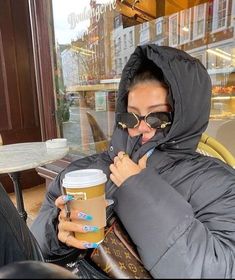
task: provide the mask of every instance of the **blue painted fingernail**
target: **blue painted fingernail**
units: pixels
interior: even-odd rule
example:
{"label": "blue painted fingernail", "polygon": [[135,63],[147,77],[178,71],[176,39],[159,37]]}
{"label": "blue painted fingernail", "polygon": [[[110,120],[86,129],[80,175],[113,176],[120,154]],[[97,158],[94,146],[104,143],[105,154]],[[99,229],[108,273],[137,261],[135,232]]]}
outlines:
{"label": "blue painted fingernail", "polygon": [[74,196],[72,195],[66,194],[68,195],[63,195],[62,198],[65,202],[69,201],[74,200]]}
{"label": "blue painted fingernail", "polygon": [[95,243],[85,243],[84,246],[86,249],[95,248],[96,248],[100,245],[99,244]]}
{"label": "blue painted fingernail", "polygon": [[79,212],[78,214],[78,218],[81,219],[89,221],[90,221],[94,218],[92,216],[87,214],[83,212]]}
{"label": "blue painted fingernail", "polygon": [[85,225],[84,227],[83,225],[83,230],[86,232],[95,232],[99,231],[99,228],[97,226],[93,226]]}

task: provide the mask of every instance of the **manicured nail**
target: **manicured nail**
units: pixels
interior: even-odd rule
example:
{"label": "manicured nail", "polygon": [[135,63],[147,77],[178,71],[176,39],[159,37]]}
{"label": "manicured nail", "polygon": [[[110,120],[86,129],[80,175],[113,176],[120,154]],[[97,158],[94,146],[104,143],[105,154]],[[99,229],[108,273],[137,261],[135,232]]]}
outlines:
{"label": "manicured nail", "polygon": [[85,225],[84,227],[83,225],[83,230],[86,232],[95,232],[99,231],[99,228],[97,226],[93,226]]}
{"label": "manicured nail", "polygon": [[110,199],[106,199],[107,206],[109,206],[113,204],[114,204],[114,200]]}
{"label": "manicured nail", "polygon": [[87,214],[83,212],[79,212],[78,214],[78,218],[81,219],[89,221],[90,221],[94,218],[92,216]]}
{"label": "manicured nail", "polygon": [[84,247],[87,249],[93,248],[97,248],[99,245],[100,244],[94,243],[84,243]]}
{"label": "manicured nail", "polygon": [[68,195],[70,194],[66,195],[63,195],[62,198],[65,202],[69,201],[74,200],[74,196],[72,195]]}

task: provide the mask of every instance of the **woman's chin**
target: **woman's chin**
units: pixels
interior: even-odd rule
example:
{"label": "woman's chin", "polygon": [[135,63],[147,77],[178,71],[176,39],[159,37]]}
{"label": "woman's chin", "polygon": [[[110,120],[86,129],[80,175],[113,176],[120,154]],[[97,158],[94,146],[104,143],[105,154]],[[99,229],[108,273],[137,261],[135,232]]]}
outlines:
{"label": "woman's chin", "polygon": [[150,141],[152,137],[148,138],[149,139],[145,138],[142,138],[141,141],[141,145],[142,145]]}

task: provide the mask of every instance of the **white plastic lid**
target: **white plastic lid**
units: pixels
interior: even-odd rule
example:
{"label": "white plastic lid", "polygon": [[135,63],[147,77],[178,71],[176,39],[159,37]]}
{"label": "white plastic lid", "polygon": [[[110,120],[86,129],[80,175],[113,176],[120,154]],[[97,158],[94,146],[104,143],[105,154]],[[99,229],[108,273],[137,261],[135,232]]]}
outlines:
{"label": "white plastic lid", "polygon": [[92,187],[106,182],[107,178],[106,174],[104,174],[102,170],[98,169],[81,169],[83,170],[78,170],[66,173],[62,183],[64,188],[77,188]]}

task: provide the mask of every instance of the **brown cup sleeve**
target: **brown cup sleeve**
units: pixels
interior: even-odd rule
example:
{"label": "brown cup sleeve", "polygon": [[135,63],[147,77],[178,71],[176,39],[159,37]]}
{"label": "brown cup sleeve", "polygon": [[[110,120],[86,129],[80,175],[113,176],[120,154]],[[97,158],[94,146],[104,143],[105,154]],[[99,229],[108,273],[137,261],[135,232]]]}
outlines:
{"label": "brown cup sleeve", "polygon": [[78,210],[92,216],[94,218],[90,221],[79,220],[79,223],[93,225],[98,227],[101,228],[106,226],[106,206],[105,195],[103,195],[85,200],[77,200],[71,201],[71,209]]}

